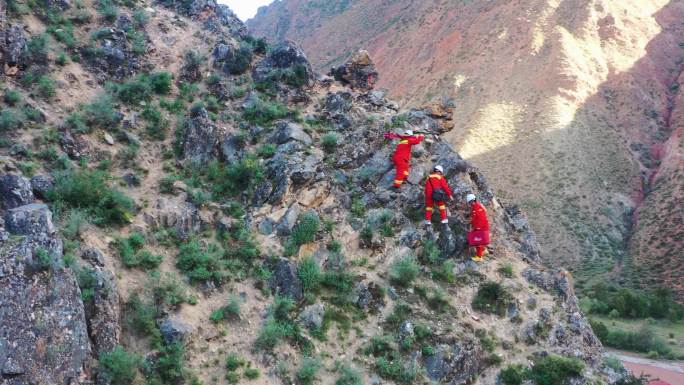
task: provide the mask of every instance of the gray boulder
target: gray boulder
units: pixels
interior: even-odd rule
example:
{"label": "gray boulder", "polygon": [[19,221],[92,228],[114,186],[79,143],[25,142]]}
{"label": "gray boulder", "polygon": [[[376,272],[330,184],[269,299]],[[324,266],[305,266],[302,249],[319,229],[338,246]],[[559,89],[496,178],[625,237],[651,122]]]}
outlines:
{"label": "gray boulder", "polygon": [[20,25],[12,25],[5,33],[5,46],[4,58],[7,65],[11,67],[18,67],[22,69],[29,65],[29,56],[28,52],[27,39],[22,26]]}
{"label": "gray boulder", "polygon": [[158,324],[162,337],[167,344],[172,344],[178,342],[185,342],[188,336],[195,331],[194,327],[184,322],[178,317],[169,316],[159,321]]}
{"label": "gray boulder", "polygon": [[440,225],[439,236],[437,240],[437,245],[440,251],[440,254],[443,259],[452,258],[460,254],[466,248],[466,238],[463,233],[456,235],[448,225]]}
{"label": "gray boulder", "polygon": [[379,285],[374,282],[371,282],[367,284],[361,282],[356,285],[354,292],[354,302],[356,306],[362,309],[367,309],[373,312],[377,312],[385,306],[384,295],[384,291]]}
{"label": "gray boulder", "polygon": [[307,146],[312,144],[312,139],[304,130],[302,126],[294,122],[280,121],[276,124],[274,132],[270,138],[271,143],[282,144],[292,141],[297,141],[302,143]]}
{"label": "gray boulder", "polygon": [[427,375],[431,380],[450,385],[463,385],[471,382],[478,374],[483,353],[481,346],[474,341],[470,340],[466,340],[453,343],[452,345],[440,345],[437,349],[434,355],[425,357],[423,362]]}
{"label": "gray boulder", "polygon": [[325,306],[321,303],[317,303],[312,305],[305,307],[302,311],[299,316],[299,320],[303,325],[311,330],[316,330],[320,329],[322,325],[325,312]]}
{"label": "gray boulder", "polygon": [[52,189],[54,185],[54,181],[52,177],[48,175],[34,175],[30,180],[31,187],[34,195],[41,199],[46,199],[48,191]]}
{"label": "gray boulder", "polygon": [[296,266],[292,263],[285,259],[278,259],[273,270],[273,274],[269,282],[269,285],[272,291],[276,294],[289,297],[296,301],[300,301],[303,297],[303,290],[301,281],[298,276]]}
{"label": "gray boulder", "polygon": [[348,84],[353,88],[365,91],[369,91],[373,89],[378,79],[378,73],[372,60],[366,50],[360,50],[352,56],[349,62],[337,67],[332,68],[330,74],[335,80]]}
{"label": "gray boulder", "polygon": [[216,150],[220,134],[219,129],[209,118],[207,110],[203,107],[192,109],[190,118],[187,123],[182,143],[183,153],[185,159],[194,164],[198,165],[205,164],[210,161]]}
{"label": "gray boulder", "polygon": [[174,230],[176,235],[179,239],[186,240],[193,235],[198,233],[202,230],[203,224],[196,206],[190,202],[177,198],[160,198],[153,207],[144,213],[144,218],[147,224],[155,228],[170,228]]}
{"label": "gray boulder", "polygon": [[252,52],[251,47],[244,45],[239,45],[227,42],[218,42],[214,48],[212,55],[214,59],[214,67],[229,75],[237,75],[242,74],[250,68],[252,57]]}
{"label": "gray boulder", "polygon": [[6,230],[15,235],[30,236],[54,235],[56,231],[52,221],[52,213],[45,204],[30,204],[8,210],[4,217]]}
{"label": "gray boulder", "polygon": [[282,217],[278,223],[276,227],[276,231],[277,235],[281,236],[285,236],[290,235],[292,229],[295,225],[299,216],[300,212],[300,208],[299,204],[295,201],[288,209]]}
{"label": "gray boulder", "polygon": [[0,207],[4,207],[6,209],[10,209],[29,204],[34,201],[34,197],[30,181],[26,178],[20,175],[12,174],[6,174],[1,176],[0,177]]}
{"label": "gray boulder", "polygon": [[21,237],[11,237],[1,242],[2,248],[0,255],[0,332],[2,339],[0,350],[0,367],[3,371],[3,378],[7,384],[56,384],[69,383],[72,379],[86,378],[91,364],[90,344],[79,287],[72,271],[55,265],[49,269],[35,269],[30,265],[39,249],[58,259],[62,256],[61,242],[51,221],[52,215],[46,205],[32,204],[8,210],[5,217],[8,232]]}
{"label": "gray boulder", "polygon": [[64,130],[59,132],[59,138],[60,144],[63,150],[71,159],[78,160],[87,155],[89,151],[87,142],[85,140],[82,136],[77,134],[73,134],[68,130]]}
{"label": "gray boulder", "polygon": [[255,82],[257,83],[283,79],[293,75],[300,77],[305,86],[310,87],[314,85],[316,77],[311,65],[303,51],[294,43],[290,41],[286,41],[269,53],[267,57],[258,64],[254,69],[252,75]]}
{"label": "gray boulder", "polygon": [[342,114],[346,113],[350,111],[352,107],[352,95],[350,92],[342,91],[340,92],[330,93],[326,96],[325,105],[325,109],[328,113],[333,114]]}
{"label": "gray boulder", "polygon": [[93,344],[93,350],[96,355],[113,350],[120,343],[121,329],[121,319],[119,303],[119,297],[115,278],[111,272],[103,269],[99,265],[95,265],[93,269],[89,270],[87,274],[91,274],[95,283],[92,297],[84,301],[85,316],[87,321],[90,338]]}

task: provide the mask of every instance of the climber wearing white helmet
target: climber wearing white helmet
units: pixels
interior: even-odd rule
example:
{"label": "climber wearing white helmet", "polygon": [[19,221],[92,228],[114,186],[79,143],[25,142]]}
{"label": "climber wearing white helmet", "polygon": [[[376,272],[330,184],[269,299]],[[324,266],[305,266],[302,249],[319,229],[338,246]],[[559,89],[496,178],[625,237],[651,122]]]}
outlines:
{"label": "climber wearing white helmet", "polygon": [[408,128],[403,135],[399,135],[392,133],[386,133],[384,138],[393,139],[400,139],[392,158],[396,172],[393,187],[399,189],[409,173],[411,154],[411,147],[418,144],[423,141],[425,135],[420,135],[414,136],[414,132]]}
{"label": "climber wearing white helmet", "polygon": [[433,168],[433,172],[428,176],[425,187],[425,201],[426,205],[425,222],[427,225],[431,225],[431,219],[434,205],[437,205],[440,211],[441,223],[446,224],[448,223],[445,200],[446,202],[446,199],[453,200],[452,192],[443,174],[444,170],[442,166],[437,165]]}
{"label": "climber wearing white helmet", "polygon": [[487,247],[490,237],[490,230],[485,207],[479,202],[474,194],[470,193],[466,196],[466,202],[470,205],[471,227],[471,231],[467,233],[468,246],[476,248],[476,256],[472,257],[473,261],[480,262],[484,256],[488,254]]}

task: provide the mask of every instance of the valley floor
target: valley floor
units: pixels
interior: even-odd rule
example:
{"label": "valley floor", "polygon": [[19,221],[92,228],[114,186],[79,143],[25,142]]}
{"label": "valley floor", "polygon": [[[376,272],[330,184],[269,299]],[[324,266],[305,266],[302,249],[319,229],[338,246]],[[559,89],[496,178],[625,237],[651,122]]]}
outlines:
{"label": "valley floor", "polygon": [[631,371],[634,375],[638,376],[642,374],[648,375],[653,379],[659,379],[668,382],[673,385],[680,385],[684,384],[684,361],[660,361],[643,358],[633,353],[620,351],[608,350],[607,355],[619,359],[626,368]]}

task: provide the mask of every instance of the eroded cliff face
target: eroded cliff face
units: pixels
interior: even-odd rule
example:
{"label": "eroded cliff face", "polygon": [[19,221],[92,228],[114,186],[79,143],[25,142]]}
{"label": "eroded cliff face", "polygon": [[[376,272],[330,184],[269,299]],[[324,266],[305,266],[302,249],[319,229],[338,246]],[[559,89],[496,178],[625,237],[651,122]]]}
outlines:
{"label": "eroded cliff face", "polygon": [[[405,103],[445,100],[453,102],[455,129],[445,137],[465,157],[484,169],[498,193],[523,203],[551,263],[573,266],[580,286],[590,284],[593,279],[615,272],[618,279],[649,284],[664,279],[671,282],[681,273],[681,261],[655,262],[678,247],[679,224],[674,223],[662,232],[658,220],[638,220],[643,215],[666,215],[670,200],[657,195],[648,198],[655,180],[676,180],[672,165],[662,168],[658,165],[672,147],[666,144],[676,128],[676,106],[683,53],[682,2],[672,1],[486,1],[468,2],[350,1],[328,10],[316,2],[288,0],[263,8],[248,24],[254,33],[274,40],[288,38],[299,42],[311,52],[315,66],[323,70],[347,56],[337,54],[365,47],[376,59],[382,75],[378,84]],[[663,247],[660,251],[644,245],[646,237]],[[676,186],[655,188],[675,196]],[[676,273],[662,268],[670,265]]]}

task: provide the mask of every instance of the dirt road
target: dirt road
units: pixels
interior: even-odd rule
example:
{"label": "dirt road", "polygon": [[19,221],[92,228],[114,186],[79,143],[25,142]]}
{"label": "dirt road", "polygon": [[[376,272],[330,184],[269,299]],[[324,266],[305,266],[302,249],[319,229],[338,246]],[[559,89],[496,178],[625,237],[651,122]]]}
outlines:
{"label": "dirt road", "polygon": [[619,351],[609,351],[606,353],[619,359],[627,369],[637,376],[643,374],[650,375],[652,379],[659,379],[668,382],[672,385],[684,385],[684,362],[680,361],[661,361],[653,360],[637,356],[631,353]]}

